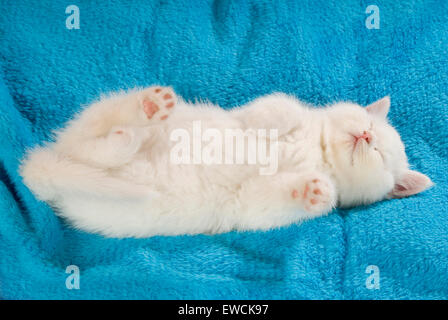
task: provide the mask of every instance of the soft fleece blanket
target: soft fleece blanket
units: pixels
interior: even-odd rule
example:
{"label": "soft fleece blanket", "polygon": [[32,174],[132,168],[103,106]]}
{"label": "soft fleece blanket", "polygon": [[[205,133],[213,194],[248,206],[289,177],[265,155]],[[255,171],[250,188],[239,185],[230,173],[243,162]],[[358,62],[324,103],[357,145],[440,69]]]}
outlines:
{"label": "soft fleece blanket", "polygon": [[[1,1],[0,14],[0,296],[5,299],[252,299],[448,299],[448,125],[448,1],[375,1],[380,11],[380,29],[368,29],[365,24],[368,1],[355,0],[347,1],[229,1],[100,1],[78,0],[73,3],[80,8],[80,29],[66,29],[66,1]],[[316,106],[346,99],[365,105],[388,94],[392,98],[391,120],[401,133],[412,165],[432,178],[436,185],[431,190],[407,199],[386,201],[350,210],[335,211],[328,216],[268,232],[253,232],[137,239],[110,239],[72,229],[54,215],[50,207],[34,198],[17,173],[19,162],[26,148],[50,139],[50,132],[64,124],[81,107],[106,92],[158,83],[172,85],[179,94],[190,100],[207,99],[228,109],[273,91],[281,91],[295,95]],[[66,288],[66,268],[74,264],[80,269],[80,289]],[[378,266],[379,278],[372,286],[366,267]]]}

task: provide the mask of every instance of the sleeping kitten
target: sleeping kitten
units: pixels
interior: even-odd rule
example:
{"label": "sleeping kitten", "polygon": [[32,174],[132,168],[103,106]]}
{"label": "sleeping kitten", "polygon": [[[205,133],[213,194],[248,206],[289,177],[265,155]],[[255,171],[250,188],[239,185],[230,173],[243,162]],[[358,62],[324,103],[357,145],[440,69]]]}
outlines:
{"label": "sleeping kitten", "polygon": [[[387,121],[390,99],[386,97],[364,108],[352,103],[340,103],[324,108],[309,108],[293,97],[282,94],[274,94],[259,98],[245,106],[228,111],[211,104],[190,104],[178,99],[172,89],[167,87],[151,87],[105,98],[87,108],[58,133],[55,143],[32,150],[22,164],[21,171],[25,184],[42,200],[47,201],[56,207],[59,215],[68,219],[75,227],[113,237],[144,237],[156,235],[170,235],[226,232],[232,230],[270,229],[326,214],[336,206],[346,207],[367,204],[387,198],[399,198],[419,193],[432,185],[431,179],[420,173],[410,170],[404,148],[399,135]],[[215,133],[223,133],[228,129],[250,130],[258,141],[273,142],[271,152],[278,150],[278,171],[270,175],[260,175],[261,164],[242,163],[230,165],[225,163],[207,164],[172,163],[173,131],[182,129],[194,136],[194,123],[199,121],[203,128],[212,128]],[[275,140],[257,133],[259,129],[276,130],[279,138]]]}

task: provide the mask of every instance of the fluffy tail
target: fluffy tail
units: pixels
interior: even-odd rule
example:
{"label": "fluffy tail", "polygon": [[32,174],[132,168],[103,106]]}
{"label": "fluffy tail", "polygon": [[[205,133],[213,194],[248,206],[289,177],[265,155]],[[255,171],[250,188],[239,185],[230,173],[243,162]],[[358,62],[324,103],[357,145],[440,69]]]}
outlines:
{"label": "fluffy tail", "polygon": [[139,185],[116,178],[108,176],[106,171],[76,162],[47,148],[36,148],[27,154],[20,167],[20,172],[24,182],[38,198],[44,201],[49,201],[54,200],[60,195],[65,195],[70,194],[77,195],[86,194],[91,196],[121,198],[144,199],[156,195],[146,186]]}

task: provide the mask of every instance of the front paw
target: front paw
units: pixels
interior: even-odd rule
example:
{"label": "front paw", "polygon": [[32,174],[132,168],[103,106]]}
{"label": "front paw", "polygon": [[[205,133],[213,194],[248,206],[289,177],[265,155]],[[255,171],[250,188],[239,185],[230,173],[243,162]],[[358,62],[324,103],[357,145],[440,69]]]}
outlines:
{"label": "front paw", "polygon": [[146,118],[153,121],[156,120],[166,120],[169,116],[175,106],[177,102],[177,97],[173,90],[169,87],[154,86],[147,89],[143,91],[141,99],[141,109],[144,113]]}
{"label": "front paw", "polygon": [[314,176],[316,177],[311,177],[305,180],[302,186],[296,189],[293,189],[291,194],[293,199],[300,202],[305,210],[308,212],[317,214],[318,213],[325,213],[330,211],[335,206],[336,198],[334,187],[328,179],[324,177]]}

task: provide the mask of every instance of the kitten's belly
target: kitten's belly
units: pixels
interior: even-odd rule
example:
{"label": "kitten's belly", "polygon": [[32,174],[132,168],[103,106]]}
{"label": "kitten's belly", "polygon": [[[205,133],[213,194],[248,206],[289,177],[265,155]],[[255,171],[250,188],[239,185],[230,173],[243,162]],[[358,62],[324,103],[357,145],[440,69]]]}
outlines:
{"label": "kitten's belly", "polygon": [[[200,200],[205,200],[207,204],[211,203],[223,210],[229,207],[228,211],[235,211],[235,204],[238,200],[238,192],[242,184],[247,180],[261,175],[263,171],[260,169],[265,169],[269,166],[272,172],[268,172],[267,179],[280,171],[288,171],[297,173],[313,171],[319,161],[319,148],[309,142],[312,140],[295,133],[289,136],[281,137],[278,142],[278,151],[276,157],[271,159],[276,165],[271,165],[264,163],[249,164],[246,160],[241,164],[230,163],[212,164],[197,163],[183,164],[175,163],[170,155],[171,149],[167,147],[168,136],[158,137],[159,142],[141,150],[133,161],[116,172],[119,177],[135,183],[145,185],[167,198],[165,201],[173,202],[173,199],[188,199],[198,206],[204,207],[203,203],[191,200],[198,198],[197,195],[201,195]],[[307,138],[301,141],[295,139]]]}

